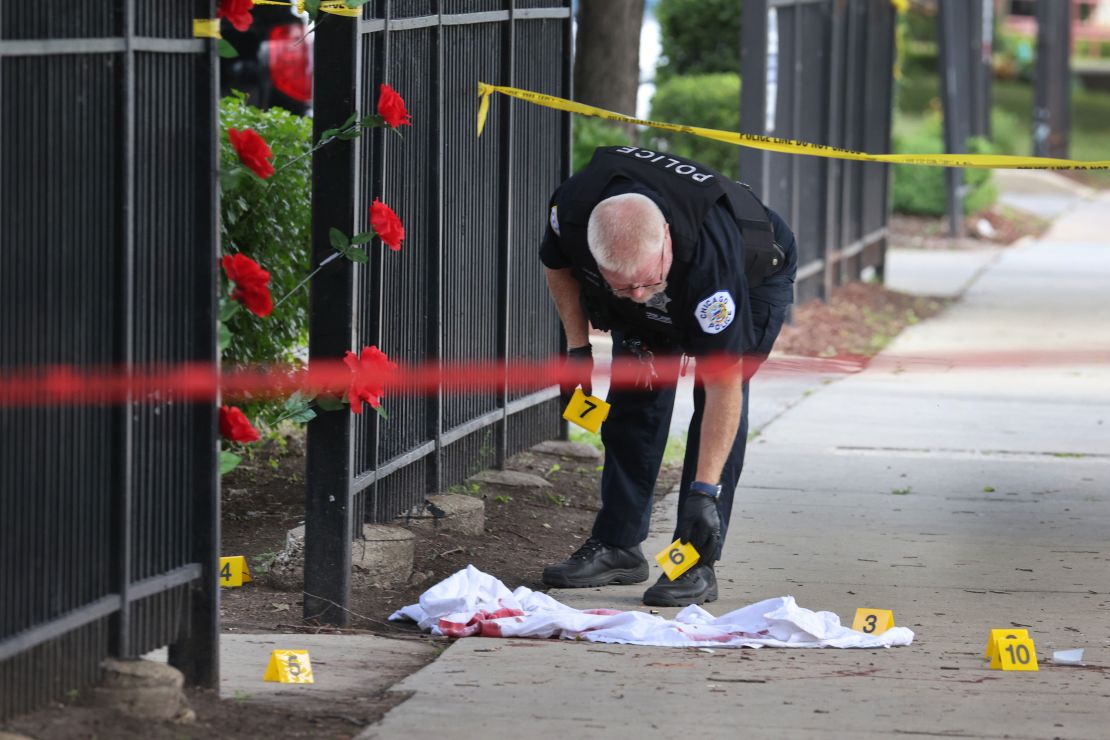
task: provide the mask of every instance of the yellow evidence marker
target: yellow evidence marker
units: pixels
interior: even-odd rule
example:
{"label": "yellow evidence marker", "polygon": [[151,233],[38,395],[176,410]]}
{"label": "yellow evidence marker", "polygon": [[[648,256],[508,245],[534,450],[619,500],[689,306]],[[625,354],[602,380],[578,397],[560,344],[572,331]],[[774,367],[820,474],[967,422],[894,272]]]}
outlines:
{"label": "yellow evidence marker", "polygon": [[611,408],[610,404],[599,398],[585,395],[581,388],[576,388],[563,414],[564,419],[594,433],[598,432],[602,423],[607,417]]}
{"label": "yellow evidence marker", "polygon": [[895,626],[893,611],[887,610],[857,608],[851,629],[875,636],[881,634]]}
{"label": "yellow evidence marker", "polygon": [[662,568],[667,576],[672,582],[696,564],[701,557],[691,543],[682,544],[680,540],[675,540],[654,557]]}
{"label": "yellow evidence marker", "polygon": [[273,650],[264,677],[264,681],[287,683],[314,683],[308,650]]}
{"label": "yellow evidence marker", "polygon": [[1015,671],[1038,671],[1039,667],[1036,656],[1034,643],[1025,629],[1008,630],[1004,629],[991,630],[991,636],[988,643],[987,654],[991,661],[989,666],[992,670]]}
{"label": "yellow evidence marker", "polygon": [[1029,638],[1028,629],[992,629],[990,632],[986,649],[984,655],[984,659],[993,661],[997,657],[998,651],[998,642],[1002,640],[1025,639]]}
{"label": "yellow evidence marker", "polygon": [[230,556],[220,558],[219,581],[220,587],[240,587],[243,583],[252,581],[249,570],[244,556]]}

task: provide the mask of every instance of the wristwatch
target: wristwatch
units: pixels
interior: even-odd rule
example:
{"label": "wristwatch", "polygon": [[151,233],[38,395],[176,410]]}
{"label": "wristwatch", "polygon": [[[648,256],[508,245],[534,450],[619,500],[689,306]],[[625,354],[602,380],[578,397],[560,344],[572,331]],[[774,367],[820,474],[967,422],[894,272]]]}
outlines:
{"label": "wristwatch", "polygon": [[689,487],[689,491],[705,495],[715,499],[720,497],[722,487],[720,484],[711,484],[700,481],[693,481]]}

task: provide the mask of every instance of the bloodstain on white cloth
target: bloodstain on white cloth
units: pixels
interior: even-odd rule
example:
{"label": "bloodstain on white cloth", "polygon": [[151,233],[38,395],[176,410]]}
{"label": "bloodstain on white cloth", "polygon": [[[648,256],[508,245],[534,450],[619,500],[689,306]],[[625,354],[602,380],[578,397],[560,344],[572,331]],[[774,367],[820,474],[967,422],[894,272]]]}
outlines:
{"label": "bloodstain on white cloth", "polygon": [[521,587],[511,591],[495,578],[470,565],[428,589],[417,602],[392,614],[390,620],[410,620],[433,634],[454,637],[558,638],[599,642],[671,647],[697,647],[712,644],[717,647],[868,648],[904,646],[912,643],[914,632],[897,626],[879,635],[864,634],[842,625],[838,616],[830,612],[815,612],[797,605],[792,595],[768,599],[716,617],[695,604],[684,608],[672,619],[637,611],[601,609],[578,610],[563,604],[544,593]]}

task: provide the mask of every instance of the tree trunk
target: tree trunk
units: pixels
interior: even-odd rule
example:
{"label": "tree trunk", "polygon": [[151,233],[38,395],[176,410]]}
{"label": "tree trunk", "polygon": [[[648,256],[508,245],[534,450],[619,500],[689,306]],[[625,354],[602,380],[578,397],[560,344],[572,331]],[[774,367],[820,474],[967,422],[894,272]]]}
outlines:
{"label": "tree trunk", "polygon": [[574,74],[574,99],[579,102],[634,116],[639,82],[639,53],[641,28],[644,12],[644,0],[581,0],[577,13],[577,23]]}

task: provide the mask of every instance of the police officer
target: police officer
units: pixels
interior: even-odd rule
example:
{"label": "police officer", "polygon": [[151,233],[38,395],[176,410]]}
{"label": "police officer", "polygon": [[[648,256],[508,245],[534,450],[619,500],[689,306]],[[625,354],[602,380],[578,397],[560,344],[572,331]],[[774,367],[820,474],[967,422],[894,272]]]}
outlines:
{"label": "police officer", "polygon": [[539,253],[565,331],[570,373],[589,394],[592,364],[588,325],[612,331],[614,367],[631,365],[638,379],[630,388],[613,384],[607,401],[613,406],[601,432],[606,455],[601,482],[602,504],[589,539],[568,560],[544,568],[543,582],[556,587],[585,587],[646,582],[649,568],[639,544],[647,537],[654,488],[670,426],[677,376],[685,368],[685,357],[714,358],[695,369],[694,413],[690,424],[680,490],[676,537],[695,546],[700,562],[673,582],[664,575],[643,594],[645,605],[677,606],[717,599],[714,563],[719,558],[744,457],[748,431],[748,378],[773,345],[792,299],[797,258],[794,236],[779,216],[762,205],[750,190],[695,161],[631,146],[598,148],[588,166],[562,184],[551,198],[549,225]]}

